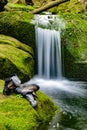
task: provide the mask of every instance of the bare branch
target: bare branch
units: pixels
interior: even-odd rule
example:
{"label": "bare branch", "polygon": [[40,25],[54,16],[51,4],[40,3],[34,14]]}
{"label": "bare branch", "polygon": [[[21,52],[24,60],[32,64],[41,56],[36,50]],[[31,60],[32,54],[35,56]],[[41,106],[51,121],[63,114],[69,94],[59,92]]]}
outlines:
{"label": "bare branch", "polygon": [[30,13],[36,14],[39,13],[43,11],[47,11],[46,10],[51,8],[55,6],[59,6],[58,5],[68,1],[71,1],[69,0],[57,0],[50,2],[42,7],[35,10]]}

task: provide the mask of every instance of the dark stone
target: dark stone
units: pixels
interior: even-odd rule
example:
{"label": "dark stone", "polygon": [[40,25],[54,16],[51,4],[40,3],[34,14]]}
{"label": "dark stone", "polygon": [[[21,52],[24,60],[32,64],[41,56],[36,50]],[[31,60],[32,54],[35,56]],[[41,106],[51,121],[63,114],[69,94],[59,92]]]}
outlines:
{"label": "dark stone", "polygon": [[4,11],[5,10],[4,7],[7,3],[9,1],[5,0],[0,0],[0,12]]}
{"label": "dark stone", "polygon": [[32,0],[25,0],[26,4],[29,5],[33,6],[34,4]]}

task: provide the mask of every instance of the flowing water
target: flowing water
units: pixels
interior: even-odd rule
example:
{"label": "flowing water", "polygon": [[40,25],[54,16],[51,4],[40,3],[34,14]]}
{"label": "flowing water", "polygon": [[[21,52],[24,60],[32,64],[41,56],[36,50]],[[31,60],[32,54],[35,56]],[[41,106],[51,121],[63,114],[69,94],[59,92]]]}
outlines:
{"label": "flowing water", "polygon": [[51,30],[47,29],[43,29],[38,27],[36,29],[36,39],[37,43],[36,41],[37,52],[38,68],[37,67],[38,71],[38,75],[41,77],[50,78],[48,79],[53,78],[57,77],[60,78],[61,78],[62,74],[61,63],[61,54],[60,39],[60,31]]}
{"label": "flowing water", "polygon": [[[61,109],[61,113],[55,116],[53,120],[53,121],[48,124],[48,127],[44,126],[45,127],[41,126],[37,129],[39,130],[74,130],[87,130],[87,86],[86,82],[76,81],[71,81],[63,77],[62,73],[61,54],[61,31],[60,27],[57,31],[53,29],[51,30],[50,30],[46,28],[41,28],[37,26],[36,27],[36,42],[37,60],[37,75],[32,78],[27,84],[35,83],[39,85],[41,90],[42,91],[51,97],[54,101]],[[45,25],[49,24],[48,17],[49,16],[45,16],[41,17],[40,15],[40,24],[43,20],[43,24]]]}
{"label": "flowing water", "polygon": [[87,84],[85,82],[77,81],[70,81],[66,79],[65,78],[52,80],[40,78],[37,76],[36,76],[27,83],[29,84],[34,83],[39,85],[40,86],[40,90],[45,93],[53,99],[56,105],[57,105],[61,108],[62,112],[54,117],[53,121],[49,124],[48,123],[49,127],[43,125],[38,128],[38,130],[71,130],[87,130]]}

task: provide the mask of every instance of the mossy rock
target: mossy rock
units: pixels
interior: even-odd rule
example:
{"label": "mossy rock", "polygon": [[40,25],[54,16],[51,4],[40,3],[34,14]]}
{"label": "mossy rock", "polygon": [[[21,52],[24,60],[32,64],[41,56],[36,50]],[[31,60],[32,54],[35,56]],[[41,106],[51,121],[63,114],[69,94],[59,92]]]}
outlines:
{"label": "mossy rock", "polygon": [[14,3],[9,3],[5,6],[5,10],[8,11],[24,11],[29,13],[30,12],[34,10],[34,7],[29,5],[20,4]]}
{"label": "mossy rock", "polygon": [[48,10],[51,11],[53,13],[57,14],[70,13],[77,13],[77,14],[83,11],[83,7],[82,7],[81,3],[78,2],[78,0],[71,0],[66,2],[65,2],[57,6],[50,9]]}
{"label": "mossy rock", "polygon": [[30,14],[28,13],[30,12],[20,11],[7,11],[9,12],[3,11],[5,12],[1,12],[0,15],[0,34],[2,34],[13,37],[22,42],[32,47],[35,47],[35,30],[34,26],[31,22],[31,20],[32,20],[34,16]]}
{"label": "mossy rock", "polygon": [[66,21],[66,26],[64,30],[63,29],[62,38],[62,47],[63,59],[64,75],[69,78],[69,77],[72,78],[76,78],[82,80],[87,80],[87,16],[84,14],[76,14],[70,13],[72,14],[67,13],[62,15],[64,16],[63,17]]}
{"label": "mossy rock", "polygon": [[1,67],[0,72],[0,78],[2,79],[7,77],[12,73],[17,73],[20,78],[24,81],[25,80],[27,80],[33,76],[34,72],[34,61],[33,56],[34,58],[34,53],[32,48],[26,45],[11,37],[3,35],[0,35],[0,69]]}
{"label": "mossy rock", "polygon": [[21,96],[19,95],[11,95],[7,97],[6,98],[3,94],[2,96],[3,85],[4,87],[4,81],[0,80],[0,129],[7,130],[5,129],[16,130],[37,130],[41,124],[45,124],[43,123],[49,124],[49,120],[50,122],[52,118],[56,113],[56,112],[60,112],[60,110],[48,96],[39,91],[37,93],[38,97],[37,102],[38,100],[38,104],[36,108],[32,108],[32,107],[28,101]]}

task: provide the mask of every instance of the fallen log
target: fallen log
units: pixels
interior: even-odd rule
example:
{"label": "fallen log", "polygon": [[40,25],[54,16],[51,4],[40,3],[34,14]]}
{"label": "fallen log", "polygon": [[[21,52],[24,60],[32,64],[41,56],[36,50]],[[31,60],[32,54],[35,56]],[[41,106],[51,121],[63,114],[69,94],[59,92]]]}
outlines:
{"label": "fallen log", "polygon": [[41,11],[46,11],[46,10],[51,8],[55,6],[59,6],[58,5],[68,1],[71,1],[69,0],[56,0],[51,2],[50,2],[42,7],[34,10],[35,11],[33,11],[30,13],[37,14],[43,12]]}

